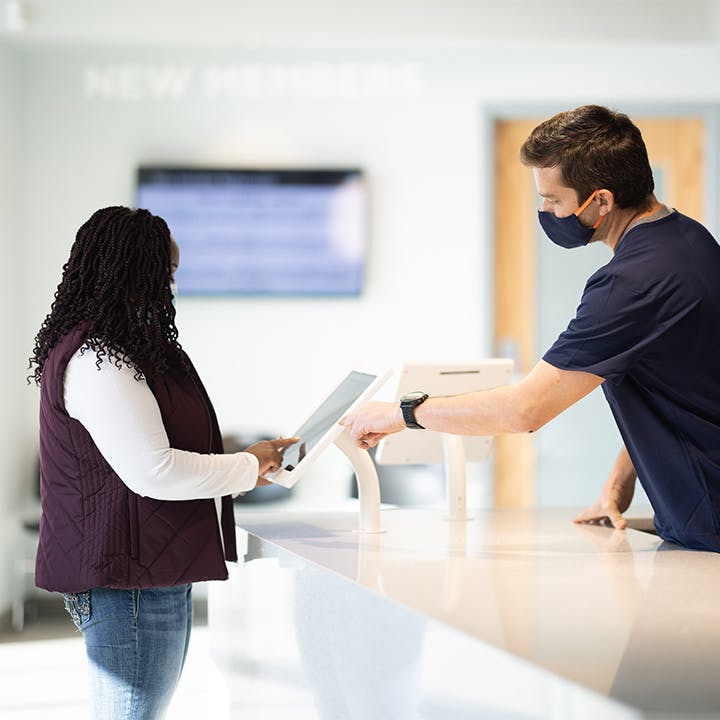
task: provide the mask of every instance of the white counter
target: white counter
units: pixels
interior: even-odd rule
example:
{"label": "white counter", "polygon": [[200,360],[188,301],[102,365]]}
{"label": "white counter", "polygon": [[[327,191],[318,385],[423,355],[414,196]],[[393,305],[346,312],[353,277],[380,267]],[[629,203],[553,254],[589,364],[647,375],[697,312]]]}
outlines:
{"label": "white counter", "polygon": [[[210,595],[210,622],[216,657],[230,678],[248,671],[281,675],[297,692],[297,718],[361,719],[464,718],[720,718],[720,555],[682,550],[646,533],[571,524],[572,510],[475,511],[469,522],[447,522],[440,511],[383,510],[384,534],[358,534],[356,513],[239,514],[248,561],[227,583],[214,586]],[[261,599],[247,600],[262,586]]]}

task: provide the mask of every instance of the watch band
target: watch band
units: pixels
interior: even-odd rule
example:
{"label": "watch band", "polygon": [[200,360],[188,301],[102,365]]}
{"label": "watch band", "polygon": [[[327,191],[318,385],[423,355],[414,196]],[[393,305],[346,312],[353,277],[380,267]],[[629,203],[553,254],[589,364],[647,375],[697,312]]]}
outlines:
{"label": "watch band", "polygon": [[406,427],[410,429],[426,429],[417,420],[415,416],[415,409],[429,397],[427,393],[419,392],[413,392],[402,397],[400,401],[400,407]]}

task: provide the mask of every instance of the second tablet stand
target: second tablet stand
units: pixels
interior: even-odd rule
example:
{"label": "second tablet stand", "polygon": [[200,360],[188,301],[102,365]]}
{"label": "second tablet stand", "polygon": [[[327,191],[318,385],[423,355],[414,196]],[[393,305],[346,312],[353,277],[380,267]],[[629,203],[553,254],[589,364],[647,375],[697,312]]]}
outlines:
{"label": "second tablet stand", "polygon": [[[380,495],[378,475],[375,465],[368,452],[356,446],[347,430],[344,430],[340,436],[333,442],[346,455],[354,470],[357,481],[360,506],[359,531],[365,533],[376,533],[383,532],[380,522]],[[448,515],[447,519],[453,521],[465,521],[470,519],[466,509],[466,457],[463,438],[460,436],[442,433]]]}
{"label": "second tablet stand", "polygon": [[448,520],[455,521],[464,521],[472,519],[467,515],[466,506],[466,456],[463,436],[442,433],[446,492],[448,511]]}

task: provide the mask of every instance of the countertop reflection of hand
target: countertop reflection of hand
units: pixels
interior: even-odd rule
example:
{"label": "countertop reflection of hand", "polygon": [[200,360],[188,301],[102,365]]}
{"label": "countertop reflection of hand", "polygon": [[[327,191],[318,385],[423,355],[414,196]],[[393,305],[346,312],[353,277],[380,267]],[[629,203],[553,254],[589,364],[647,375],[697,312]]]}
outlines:
{"label": "countertop reflection of hand", "polygon": [[267,473],[277,472],[281,468],[284,453],[287,448],[295,444],[300,438],[292,437],[294,438],[280,438],[273,440],[260,441],[246,448],[245,451],[254,455],[258,459],[259,467],[258,474],[259,476],[258,485],[265,485],[269,482],[263,476]]}
{"label": "countertop reflection of hand", "polygon": [[599,555],[628,552],[632,552],[632,548],[624,531],[616,528],[608,521],[607,523],[597,523],[603,527],[592,527],[590,523],[577,523],[577,529],[592,545]]}

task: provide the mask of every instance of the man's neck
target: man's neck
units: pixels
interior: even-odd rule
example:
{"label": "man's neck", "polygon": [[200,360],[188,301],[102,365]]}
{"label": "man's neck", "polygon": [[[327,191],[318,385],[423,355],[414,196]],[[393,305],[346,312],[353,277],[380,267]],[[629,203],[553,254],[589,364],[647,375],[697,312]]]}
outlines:
{"label": "man's neck", "polygon": [[643,219],[654,214],[662,209],[663,205],[652,195],[642,207],[634,208],[614,208],[612,212],[608,214],[596,233],[598,241],[604,242],[614,252],[620,241],[630,228],[636,225]]}

